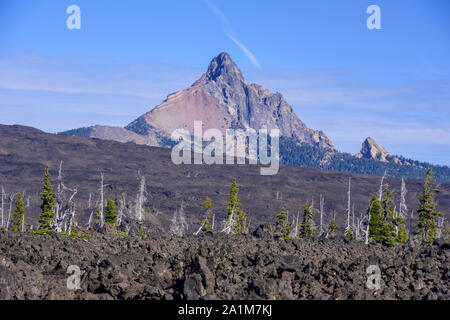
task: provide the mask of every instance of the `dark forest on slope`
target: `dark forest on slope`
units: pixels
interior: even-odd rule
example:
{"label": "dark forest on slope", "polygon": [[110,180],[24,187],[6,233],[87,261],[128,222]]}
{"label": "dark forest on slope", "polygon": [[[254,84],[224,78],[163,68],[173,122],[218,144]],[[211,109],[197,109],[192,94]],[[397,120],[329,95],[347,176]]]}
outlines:
{"label": "dark forest on slope", "polygon": [[389,176],[408,179],[422,179],[427,169],[432,167],[436,174],[437,180],[443,183],[450,183],[450,168],[446,166],[435,166],[428,163],[407,159],[400,156],[395,156],[401,163],[396,163],[393,157],[384,162],[372,159],[358,158],[348,153],[330,150],[308,144],[303,144],[299,145],[295,139],[280,137],[280,153],[281,163],[287,165],[317,168],[345,172],[376,175],[381,176],[386,172]]}

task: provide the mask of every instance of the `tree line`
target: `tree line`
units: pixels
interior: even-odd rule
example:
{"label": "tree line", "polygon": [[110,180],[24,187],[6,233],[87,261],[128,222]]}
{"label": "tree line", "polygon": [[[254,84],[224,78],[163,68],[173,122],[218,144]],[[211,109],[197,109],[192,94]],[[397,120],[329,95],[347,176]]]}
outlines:
{"label": "tree line", "polygon": [[[391,247],[400,244],[404,244],[413,238],[412,230],[407,225],[406,187],[403,178],[400,195],[400,203],[398,207],[394,204],[395,193],[385,181],[385,175],[382,176],[378,193],[372,195],[369,205],[364,215],[356,216],[351,205],[351,181],[349,177],[348,188],[347,223],[343,235],[350,240],[362,240],[367,244],[372,241]],[[62,161],[59,170],[56,193],[52,184],[48,163],[45,169],[42,189],[40,196],[41,204],[38,228],[27,231],[37,235],[47,235],[56,232],[72,237],[89,238],[88,234],[79,228],[75,220],[75,204],[74,199],[78,189],[65,187],[62,177]],[[331,211],[329,224],[324,224],[324,198],[321,194],[319,207],[317,211],[312,203],[305,203],[302,208],[303,216],[300,223],[300,212],[295,216],[289,218],[289,211],[284,207],[275,216],[275,221],[271,226],[272,234],[282,240],[299,239],[303,240],[321,237],[332,238],[337,236],[339,228],[336,221],[335,213]],[[444,214],[437,211],[437,205],[433,195],[439,190],[433,169],[429,168],[425,174],[424,185],[419,201],[416,241],[423,246],[431,246],[436,238],[441,237],[444,229]],[[237,180],[233,178],[230,188],[225,220],[217,223],[211,198],[206,197],[203,205],[205,212],[195,235],[207,232],[222,232],[228,234],[245,234],[249,232],[249,221],[240,201]],[[87,228],[91,230],[106,228],[111,233],[123,235],[128,233],[116,229],[122,222],[125,201],[112,198],[104,199],[104,177],[101,173],[99,200],[91,212]],[[22,193],[18,193],[14,211],[12,211],[12,201],[7,219],[5,219],[4,202],[6,195],[2,186],[1,201],[1,220],[0,231],[26,232],[26,212]],[[184,212],[184,207],[182,203],[180,209],[175,210],[169,229],[170,234],[178,236],[187,235],[188,224]],[[145,177],[140,174],[140,185],[135,204],[135,219],[140,223],[144,220],[145,184]],[[315,210],[319,217],[319,224],[314,223]],[[139,235],[145,238],[145,234],[141,225]],[[91,197],[89,197],[89,208],[91,208]],[[11,227],[9,222],[12,217]]]}

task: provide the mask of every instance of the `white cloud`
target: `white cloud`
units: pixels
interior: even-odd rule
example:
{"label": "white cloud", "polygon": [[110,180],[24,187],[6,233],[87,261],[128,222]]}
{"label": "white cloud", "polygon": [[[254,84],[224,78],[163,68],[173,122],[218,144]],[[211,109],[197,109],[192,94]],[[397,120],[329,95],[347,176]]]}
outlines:
{"label": "white cloud", "polygon": [[228,20],[221,10],[214,5],[211,0],[204,0],[207,5],[210,9],[213,14],[220,20],[224,28],[224,32],[230,40],[234,42],[243,52],[251,62],[253,66],[257,68],[257,69],[261,69],[261,65],[253,53],[236,37],[234,33]]}

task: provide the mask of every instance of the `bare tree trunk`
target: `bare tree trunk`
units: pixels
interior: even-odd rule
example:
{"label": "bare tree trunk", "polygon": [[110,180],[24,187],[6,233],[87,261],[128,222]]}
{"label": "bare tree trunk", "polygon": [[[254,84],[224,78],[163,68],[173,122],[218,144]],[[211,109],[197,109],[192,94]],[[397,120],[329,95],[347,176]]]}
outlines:
{"label": "bare tree trunk", "polygon": [[99,211],[100,217],[100,224],[103,229],[104,223],[104,174],[105,173],[101,172],[101,176],[100,193],[100,213]]}
{"label": "bare tree trunk", "polygon": [[369,207],[368,214],[368,220],[366,229],[365,234],[365,244],[368,245],[369,243],[369,230],[371,218],[371,211],[372,203]]}
{"label": "bare tree trunk", "polygon": [[89,194],[88,205],[88,209],[92,209],[91,208],[92,195],[90,192]]}
{"label": "bare tree trunk", "polygon": [[63,191],[64,191],[62,179],[62,167],[63,161],[60,161],[59,170],[58,169],[57,188],[56,196],[55,211],[55,218],[56,222],[61,220],[60,211],[62,206],[63,198]]}
{"label": "bare tree trunk", "polygon": [[116,226],[120,226],[122,222],[122,217],[123,217],[126,205],[126,194],[124,193],[123,192],[122,197],[119,201],[118,216],[116,223]]}
{"label": "bare tree trunk", "polygon": [[398,215],[399,213],[400,218],[406,218],[408,209],[406,203],[406,197],[407,191],[404,179],[402,177],[401,184],[400,203],[399,210]]}
{"label": "bare tree trunk", "polygon": [[322,235],[324,231],[323,230],[323,221],[324,205],[324,198],[321,193],[320,196],[320,235]]}
{"label": "bare tree trunk", "polygon": [[14,199],[17,194],[11,194],[9,197],[10,202],[9,207],[8,217],[7,222],[6,229],[9,230],[10,219],[11,217],[13,203]]}
{"label": "bare tree trunk", "polygon": [[136,201],[136,217],[139,222],[141,222],[143,219],[143,207],[145,200],[146,202],[145,193],[145,188],[146,182],[145,177],[143,174],[140,178],[140,185],[139,190]]}
{"label": "bare tree trunk", "polygon": [[180,210],[176,209],[173,216],[171,223],[170,229],[170,233],[173,235],[182,236],[188,231],[188,228],[184,214],[184,207],[182,202],[180,209]]}
{"label": "bare tree trunk", "polygon": [[355,230],[356,230],[355,225],[355,204],[353,201],[352,210],[352,229]]}
{"label": "bare tree trunk", "polygon": [[348,198],[347,215],[347,226],[345,230],[345,235],[347,232],[350,228],[350,224],[351,206],[351,179],[349,176],[348,193]]}
{"label": "bare tree trunk", "polygon": [[384,174],[381,179],[380,184],[378,198],[380,202],[382,200],[383,192],[384,181],[386,177],[387,171],[385,171]]}
{"label": "bare tree trunk", "polygon": [[437,234],[436,238],[439,239],[442,237],[442,229],[444,228],[445,216],[444,216],[438,219],[438,225]]}
{"label": "bare tree trunk", "polygon": [[222,232],[225,232],[226,234],[230,234],[232,231],[235,224],[234,215],[235,206],[234,204],[231,213],[231,214],[228,218],[227,217],[228,221],[225,220],[225,224],[223,230],[222,228]]}
{"label": "bare tree trunk", "polygon": [[4,188],[2,185],[1,192],[1,197],[0,195],[1,199],[1,224],[0,228],[3,228],[4,226],[4,202],[6,195],[4,189]]}

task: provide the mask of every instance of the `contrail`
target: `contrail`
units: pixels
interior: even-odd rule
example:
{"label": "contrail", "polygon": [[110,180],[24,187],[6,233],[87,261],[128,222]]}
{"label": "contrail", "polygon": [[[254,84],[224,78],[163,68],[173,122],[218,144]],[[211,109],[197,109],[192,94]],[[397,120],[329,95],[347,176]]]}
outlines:
{"label": "contrail", "polygon": [[220,9],[219,9],[209,0],[203,0],[208,6],[213,14],[223,23],[224,31],[228,38],[236,44],[243,52],[248,58],[251,62],[256,68],[261,69],[261,65],[253,53],[235,36],[230,24],[228,20],[225,16]]}

